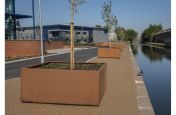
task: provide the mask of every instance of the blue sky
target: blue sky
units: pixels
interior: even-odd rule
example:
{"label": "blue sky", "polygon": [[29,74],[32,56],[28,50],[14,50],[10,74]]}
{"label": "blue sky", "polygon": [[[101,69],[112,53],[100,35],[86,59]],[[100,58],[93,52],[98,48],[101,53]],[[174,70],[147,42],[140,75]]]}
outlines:
{"label": "blue sky", "polygon": [[[112,6],[112,11],[114,15],[116,15],[120,26],[122,26],[126,28],[127,29],[131,28],[134,29],[140,33],[151,24],[162,24],[164,28],[170,28],[171,26],[171,1],[169,0],[111,0],[113,5]],[[70,20],[70,12],[69,5],[67,0],[41,0],[42,4],[43,23],[44,25],[57,24],[68,24]],[[97,24],[104,25],[104,23],[101,17],[101,13],[102,5],[105,0],[87,0],[87,3],[79,7],[79,11],[75,16],[75,25],[94,26]],[[19,13],[32,15],[32,0],[16,0],[16,13]],[[35,0],[36,25],[39,25],[38,2],[38,0]],[[22,19],[21,22],[22,26],[32,26],[32,19]]]}

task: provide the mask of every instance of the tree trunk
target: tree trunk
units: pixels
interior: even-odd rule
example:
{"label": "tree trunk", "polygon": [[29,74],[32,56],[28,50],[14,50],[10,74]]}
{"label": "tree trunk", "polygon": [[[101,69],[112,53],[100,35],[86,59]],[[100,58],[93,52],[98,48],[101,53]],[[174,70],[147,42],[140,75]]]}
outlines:
{"label": "tree trunk", "polygon": [[110,30],[108,33],[109,44],[109,48],[113,47],[112,46],[111,39],[111,34],[110,36],[111,32]]}
{"label": "tree trunk", "polygon": [[74,69],[74,24],[72,21],[70,24],[70,41],[71,39],[70,44],[70,68],[71,70]]}

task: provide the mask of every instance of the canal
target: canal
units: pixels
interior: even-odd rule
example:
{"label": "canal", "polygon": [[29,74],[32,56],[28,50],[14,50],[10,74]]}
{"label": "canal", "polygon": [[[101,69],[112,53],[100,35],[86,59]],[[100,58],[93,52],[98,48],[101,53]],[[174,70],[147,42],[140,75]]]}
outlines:
{"label": "canal", "polygon": [[143,45],[139,44],[140,45],[131,45],[131,47],[135,56],[137,62],[140,68],[143,72],[144,80],[148,92],[156,115],[171,115],[171,50],[160,47],[147,45]]}

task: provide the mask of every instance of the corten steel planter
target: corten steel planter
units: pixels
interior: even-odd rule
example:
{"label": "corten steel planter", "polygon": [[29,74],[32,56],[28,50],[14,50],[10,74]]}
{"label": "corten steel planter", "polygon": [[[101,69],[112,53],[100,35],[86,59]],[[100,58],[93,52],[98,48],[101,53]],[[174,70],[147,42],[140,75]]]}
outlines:
{"label": "corten steel planter", "polygon": [[124,49],[125,47],[125,43],[121,42],[123,43],[116,43],[116,45],[119,45],[123,47]]}
{"label": "corten steel planter", "polygon": [[98,48],[98,57],[103,58],[115,58],[120,59],[121,54],[121,50],[118,48]]}
{"label": "corten steel planter", "polygon": [[98,47],[104,46],[102,45],[105,43],[102,42],[98,42],[94,45]]}
{"label": "corten steel planter", "polygon": [[122,52],[125,46],[124,44],[120,43],[115,43],[111,42],[113,43],[106,42],[104,43],[100,42],[95,44],[97,45],[95,46],[100,47],[110,47],[111,44],[111,48],[117,48],[121,50]]}
{"label": "corten steel planter", "polygon": [[110,47],[120,49],[122,52],[124,48],[124,46],[116,44],[112,44],[112,46]]}
{"label": "corten steel planter", "polygon": [[111,44],[112,49],[113,48],[117,48],[121,50],[122,52],[124,48],[124,46],[123,45],[119,43],[106,43],[106,45],[110,47],[110,44]]}
{"label": "corten steel planter", "polygon": [[[24,102],[48,103],[67,104],[89,105],[99,105],[100,103],[106,88],[106,63],[104,63],[98,71],[90,70],[72,70],[50,69],[46,69],[36,68],[41,65],[38,65],[22,69],[21,82],[21,100]],[[56,63],[69,63],[67,62],[53,62]],[[48,62],[46,63],[50,63],[52,62]]]}
{"label": "corten steel planter", "polygon": [[95,44],[97,45],[95,46],[100,47],[109,47],[109,43],[107,42],[99,42]]}

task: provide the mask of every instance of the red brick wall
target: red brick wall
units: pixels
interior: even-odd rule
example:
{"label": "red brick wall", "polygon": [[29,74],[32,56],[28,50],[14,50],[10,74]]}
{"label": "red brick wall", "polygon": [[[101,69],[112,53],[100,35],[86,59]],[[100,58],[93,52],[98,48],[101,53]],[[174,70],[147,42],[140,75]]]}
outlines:
{"label": "red brick wall", "polygon": [[[6,40],[5,43],[5,57],[10,57],[14,56],[18,57],[25,56],[35,56],[40,55],[40,41],[38,40]],[[64,44],[63,42],[57,41],[46,41],[45,44],[45,49],[47,50],[54,49],[63,48]]]}
{"label": "red brick wall", "polygon": [[64,43],[59,41],[47,41],[46,40],[45,45],[46,50],[56,49],[63,48],[64,47]]}

